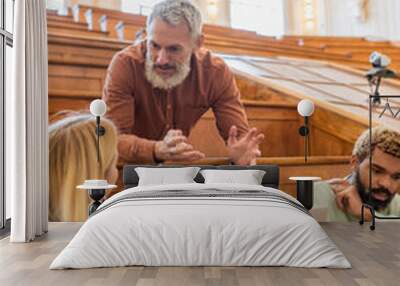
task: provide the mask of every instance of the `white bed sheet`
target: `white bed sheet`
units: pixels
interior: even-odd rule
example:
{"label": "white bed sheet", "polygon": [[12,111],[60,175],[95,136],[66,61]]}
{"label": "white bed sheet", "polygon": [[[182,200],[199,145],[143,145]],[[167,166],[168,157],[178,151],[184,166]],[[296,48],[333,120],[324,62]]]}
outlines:
{"label": "white bed sheet", "polygon": [[[89,218],[72,240],[50,265],[50,269],[103,267],[136,265],[155,266],[281,266],[348,268],[352,266],[315,220],[309,215],[289,205],[261,199],[227,198],[158,198],[119,202]],[[139,192],[159,190],[203,190],[209,188],[221,190],[263,190],[284,196],[295,202],[292,197],[278,190],[261,186],[230,184],[179,184],[175,185],[136,187],[123,191],[106,201],[101,208],[132,192]]]}

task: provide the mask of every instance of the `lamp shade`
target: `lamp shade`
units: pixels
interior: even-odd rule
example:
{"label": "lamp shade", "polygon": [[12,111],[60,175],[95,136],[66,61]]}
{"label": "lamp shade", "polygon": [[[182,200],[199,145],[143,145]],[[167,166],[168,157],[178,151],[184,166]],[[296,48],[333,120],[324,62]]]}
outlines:
{"label": "lamp shade", "polygon": [[299,114],[304,117],[307,117],[312,115],[314,111],[314,104],[311,100],[307,99],[303,99],[298,103],[297,108]]}
{"label": "lamp shade", "polygon": [[378,67],[383,68],[381,67],[386,67],[391,63],[391,59],[387,56],[380,53],[376,51],[375,51],[371,53],[369,57],[369,61],[373,66],[374,67]]}
{"label": "lamp shade", "polygon": [[104,101],[100,99],[95,99],[97,100],[93,100],[90,105],[90,112],[95,116],[102,116],[106,113],[107,107]]}

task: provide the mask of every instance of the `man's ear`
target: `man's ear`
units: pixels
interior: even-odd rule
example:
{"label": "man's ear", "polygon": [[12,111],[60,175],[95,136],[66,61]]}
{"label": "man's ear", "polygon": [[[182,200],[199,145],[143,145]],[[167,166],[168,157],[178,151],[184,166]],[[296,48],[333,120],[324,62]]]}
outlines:
{"label": "man's ear", "polygon": [[352,155],[350,159],[351,170],[354,171],[356,170],[360,163],[359,159],[356,155]]}
{"label": "man's ear", "polygon": [[201,48],[203,46],[204,42],[204,34],[201,34],[200,37],[199,35],[195,41],[195,50],[197,50]]}

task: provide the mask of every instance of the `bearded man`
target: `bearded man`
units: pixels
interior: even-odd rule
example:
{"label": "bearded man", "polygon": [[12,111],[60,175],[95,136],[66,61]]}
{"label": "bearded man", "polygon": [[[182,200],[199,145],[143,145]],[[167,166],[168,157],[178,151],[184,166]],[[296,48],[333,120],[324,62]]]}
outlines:
{"label": "bearded man", "polygon": [[[351,159],[352,174],[343,179],[335,179],[325,182],[321,182],[314,184],[314,207],[312,211],[319,214],[321,220],[330,221],[352,221],[359,220],[361,213],[361,209],[362,203],[367,203],[374,207],[377,215],[382,216],[400,216],[400,133],[382,126],[372,128],[372,181],[371,190],[369,190],[369,169],[370,165],[369,158],[369,131],[367,130],[358,138],[354,146]],[[371,220],[371,213],[365,208],[365,219]]]}
{"label": "bearded man", "polygon": [[146,31],[147,35],[146,39],[124,49],[114,56],[108,69],[103,97],[108,106],[107,116],[115,123],[119,131],[118,149],[120,157],[124,162],[158,163],[166,160],[181,161],[193,161],[203,158],[204,154],[192,147],[187,140],[191,129],[204,113],[211,108],[216,118],[216,124],[220,134],[225,141],[231,161],[236,164],[254,164],[256,157],[261,155],[257,145],[265,138],[256,128],[249,128],[246,116],[240,100],[240,94],[230,70],[223,61],[202,47],[203,39],[201,32],[201,15],[198,9],[186,0],[166,0],[155,5],[147,20]]}

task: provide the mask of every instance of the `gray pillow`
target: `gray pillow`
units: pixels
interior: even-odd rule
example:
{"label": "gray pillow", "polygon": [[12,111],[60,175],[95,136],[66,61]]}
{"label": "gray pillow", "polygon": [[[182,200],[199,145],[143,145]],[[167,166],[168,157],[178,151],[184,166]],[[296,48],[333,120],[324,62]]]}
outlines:
{"label": "gray pillow", "polygon": [[210,170],[204,170],[200,171],[205,180],[205,183],[229,183],[242,184],[257,185],[261,185],[264,176],[266,172],[262,170],[216,170],[212,169]]}
{"label": "gray pillow", "polygon": [[174,184],[195,183],[194,179],[201,168],[197,167],[193,167],[161,168],[156,168],[138,167],[134,169],[138,175],[139,179],[138,186],[159,185],[170,184]]}

